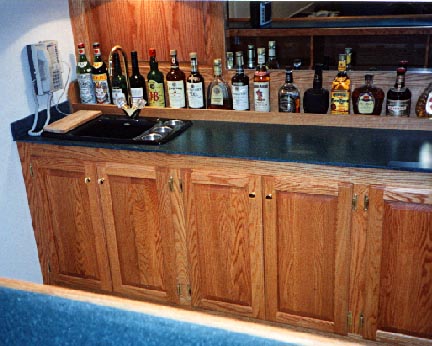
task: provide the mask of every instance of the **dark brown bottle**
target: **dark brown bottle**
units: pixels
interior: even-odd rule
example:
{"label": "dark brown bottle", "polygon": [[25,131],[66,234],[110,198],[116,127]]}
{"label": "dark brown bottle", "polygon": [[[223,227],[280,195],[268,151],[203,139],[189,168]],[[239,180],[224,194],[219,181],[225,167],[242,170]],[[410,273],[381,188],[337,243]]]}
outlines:
{"label": "dark brown bottle", "polygon": [[387,95],[386,114],[392,116],[405,116],[409,117],[410,113],[411,103],[411,92],[405,85],[405,74],[406,70],[402,67],[398,67],[397,72],[397,78],[394,87],[388,90]]}
{"label": "dark brown bottle", "polygon": [[313,87],[305,91],[303,99],[303,107],[305,113],[325,114],[328,112],[329,104],[329,91],[322,87],[323,77],[322,79],[322,74],[323,64],[315,64],[315,72],[313,82]]}
{"label": "dark brown bottle", "polygon": [[353,110],[355,114],[361,114],[380,115],[385,95],[382,89],[378,88],[373,85],[373,75],[367,74],[365,77],[365,84],[359,88],[355,88],[352,94],[352,100]]}
{"label": "dark brown bottle", "polygon": [[185,75],[183,71],[179,68],[179,64],[177,60],[177,54],[176,50],[170,50],[171,62],[171,66],[170,70],[167,74],[166,79],[167,83],[168,95],[171,108],[186,108],[186,86]]}

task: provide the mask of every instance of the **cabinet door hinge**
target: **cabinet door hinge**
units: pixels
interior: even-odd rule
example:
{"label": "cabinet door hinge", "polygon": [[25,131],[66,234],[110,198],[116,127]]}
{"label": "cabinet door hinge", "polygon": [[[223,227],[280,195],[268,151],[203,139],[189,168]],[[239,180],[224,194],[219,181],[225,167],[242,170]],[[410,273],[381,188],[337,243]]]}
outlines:
{"label": "cabinet door hinge", "polygon": [[352,209],[353,211],[357,210],[358,196],[359,195],[355,194],[354,195],[352,199]]}
{"label": "cabinet door hinge", "polygon": [[364,211],[367,211],[369,207],[369,199],[368,195],[365,195],[364,198]]}
{"label": "cabinet door hinge", "polygon": [[32,177],[34,177],[34,173],[32,164],[30,162],[29,169],[31,178]]}
{"label": "cabinet door hinge", "polygon": [[48,273],[51,273],[51,269],[50,262],[48,262]]}
{"label": "cabinet door hinge", "polygon": [[348,331],[351,331],[352,327],[352,313],[350,310],[347,314],[347,325]]}
{"label": "cabinet door hinge", "polygon": [[181,283],[177,284],[177,293],[180,298],[181,294],[181,284],[179,284]]}
{"label": "cabinet door hinge", "polygon": [[361,311],[359,318],[360,333],[361,335],[363,334],[364,322],[364,316],[362,312]]}
{"label": "cabinet door hinge", "polygon": [[189,298],[190,298],[192,294],[191,286],[189,283],[187,286]]}
{"label": "cabinet door hinge", "polygon": [[169,177],[168,183],[170,191],[173,192],[174,190],[174,179],[171,175],[171,177]]}
{"label": "cabinet door hinge", "polygon": [[179,187],[181,194],[183,191],[183,183],[182,179],[179,179]]}

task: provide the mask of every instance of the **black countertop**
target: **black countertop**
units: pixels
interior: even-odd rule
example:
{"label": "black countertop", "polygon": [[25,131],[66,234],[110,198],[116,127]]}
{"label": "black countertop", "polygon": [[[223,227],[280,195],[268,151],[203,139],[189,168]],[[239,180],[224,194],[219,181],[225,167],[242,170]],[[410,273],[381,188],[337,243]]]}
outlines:
{"label": "black countertop", "polygon": [[432,131],[426,131],[370,129],[339,127],[284,125],[227,122],[217,121],[193,121],[193,125],[182,134],[171,141],[160,146],[128,144],[115,144],[95,142],[71,141],[41,137],[30,137],[25,133],[33,120],[28,117],[11,124],[13,139],[19,141],[70,146],[81,146],[125,150],[201,156],[282,162],[291,162],[348,167],[374,168],[432,173]]}

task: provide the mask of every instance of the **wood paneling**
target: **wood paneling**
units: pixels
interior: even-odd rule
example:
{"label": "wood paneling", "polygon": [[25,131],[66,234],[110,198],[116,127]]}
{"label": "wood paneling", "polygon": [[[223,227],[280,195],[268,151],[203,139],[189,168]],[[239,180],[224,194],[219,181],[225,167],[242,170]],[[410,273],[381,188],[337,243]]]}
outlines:
{"label": "wood paneling", "polygon": [[189,61],[189,53],[193,51],[197,52],[199,60],[203,65],[211,65],[214,58],[224,56],[225,48],[223,2],[191,1],[163,1],[105,0],[70,0],[70,15],[72,23],[75,43],[84,41],[89,48],[94,41],[100,41],[103,57],[106,61],[113,45],[120,45],[128,55],[133,50],[137,50],[139,59],[149,61],[148,48],[156,48],[158,60],[169,62],[169,49],[177,49],[178,59],[182,62]]}

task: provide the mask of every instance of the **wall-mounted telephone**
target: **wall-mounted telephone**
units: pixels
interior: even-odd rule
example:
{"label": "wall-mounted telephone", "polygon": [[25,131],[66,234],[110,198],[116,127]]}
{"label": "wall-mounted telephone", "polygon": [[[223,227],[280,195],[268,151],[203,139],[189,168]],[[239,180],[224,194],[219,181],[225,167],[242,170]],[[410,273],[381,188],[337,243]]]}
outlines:
{"label": "wall-mounted telephone", "polygon": [[55,40],[48,40],[46,41],[42,41],[36,44],[27,45],[27,51],[32,79],[34,82],[35,91],[37,95],[42,95],[54,92],[63,88],[62,71],[57,43]]}

